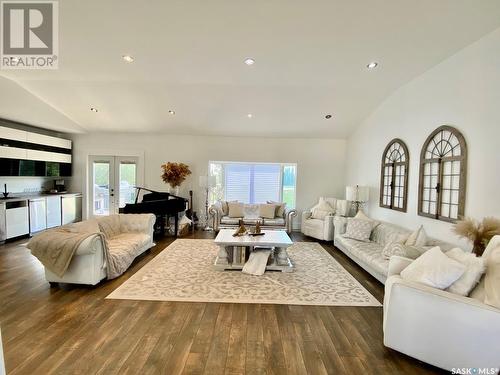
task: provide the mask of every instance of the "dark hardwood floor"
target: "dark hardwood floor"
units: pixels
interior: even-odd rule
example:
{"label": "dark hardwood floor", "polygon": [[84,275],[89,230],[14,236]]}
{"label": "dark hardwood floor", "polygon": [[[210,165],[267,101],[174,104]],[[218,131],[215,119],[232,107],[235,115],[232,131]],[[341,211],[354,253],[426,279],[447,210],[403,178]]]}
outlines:
{"label": "dark hardwood floor", "polygon": [[[148,301],[108,300],[104,298],[171,243],[174,239],[167,238],[157,241],[158,245],[149,252],[138,258],[124,275],[114,280],[102,282],[95,287],[70,286],[51,288],[45,280],[42,267],[23,245],[27,239],[0,246],[0,322],[3,338],[7,374],[235,374],[433,374],[441,371],[383,346],[382,323],[382,307],[339,307],[245,304],[162,302]],[[322,243],[323,247],[353,275],[381,302],[383,297],[383,286],[329,243]],[[214,234],[198,231],[188,236],[194,238],[211,238]],[[310,240],[294,232],[293,241],[305,241]]]}

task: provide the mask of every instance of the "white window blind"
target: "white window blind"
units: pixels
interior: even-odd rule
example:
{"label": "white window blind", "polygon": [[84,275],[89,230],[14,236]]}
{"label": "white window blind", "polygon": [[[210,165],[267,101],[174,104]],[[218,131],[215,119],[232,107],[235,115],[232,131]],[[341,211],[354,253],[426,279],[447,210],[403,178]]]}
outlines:
{"label": "white window blind", "polygon": [[250,164],[228,163],[224,165],[225,185],[225,196],[228,201],[236,200],[249,203],[264,203],[268,200],[279,201],[281,188],[281,164]]}
{"label": "white window blind", "polygon": [[231,201],[250,202],[251,180],[251,165],[245,164],[224,164],[225,188],[225,196],[227,201]]}
{"label": "white window blind", "polygon": [[295,208],[296,176],[296,170],[297,168],[295,164],[273,163],[227,162],[221,162],[211,161],[209,164],[209,171],[210,175],[215,177],[215,183],[210,192],[210,202],[214,204],[217,200],[236,201],[253,204],[264,203],[269,200],[286,202],[288,207]]}

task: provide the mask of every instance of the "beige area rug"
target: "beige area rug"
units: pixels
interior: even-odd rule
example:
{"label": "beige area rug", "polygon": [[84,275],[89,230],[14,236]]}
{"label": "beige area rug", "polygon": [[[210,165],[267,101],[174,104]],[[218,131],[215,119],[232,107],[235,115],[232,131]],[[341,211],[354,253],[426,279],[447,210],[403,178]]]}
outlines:
{"label": "beige area rug", "polygon": [[294,272],[289,273],[275,272],[267,272],[262,276],[247,275],[239,271],[215,271],[212,266],[219,248],[211,240],[177,239],[129,279],[109,295],[108,299],[203,302],[250,303],[343,306],[381,306],[381,304],[320,245],[312,242],[299,242],[288,248],[289,255],[296,268]]}

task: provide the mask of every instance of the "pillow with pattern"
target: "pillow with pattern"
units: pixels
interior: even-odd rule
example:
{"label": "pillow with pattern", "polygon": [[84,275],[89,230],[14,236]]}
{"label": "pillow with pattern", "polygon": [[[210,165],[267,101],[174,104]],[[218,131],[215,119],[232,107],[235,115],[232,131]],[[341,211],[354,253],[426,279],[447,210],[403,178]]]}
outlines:
{"label": "pillow with pattern", "polygon": [[422,254],[423,250],[418,248],[414,246],[409,246],[404,244],[400,242],[391,242],[386,244],[382,251],[382,256],[386,259],[390,259],[391,256],[400,256],[412,259],[416,259]]}
{"label": "pillow with pattern", "polygon": [[372,222],[368,221],[368,220],[352,218],[348,218],[346,231],[344,237],[353,239],[365,242],[370,242],[370,237],[372,229]]}

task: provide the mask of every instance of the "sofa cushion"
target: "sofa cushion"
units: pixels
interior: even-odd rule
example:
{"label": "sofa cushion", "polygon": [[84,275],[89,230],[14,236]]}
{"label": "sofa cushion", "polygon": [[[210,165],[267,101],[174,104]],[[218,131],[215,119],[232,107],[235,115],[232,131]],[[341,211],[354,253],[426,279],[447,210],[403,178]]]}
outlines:
{"label": "sofa cushion", "polygon": [[244,211],[244,204],[239,202],[228,202],[228,216],[231,218],[241,218],[245,216]]}
{"label": "sofa cushion", "polygon": [[421,226],[410,234],[405,244],[411,246],[422,246],[426,245],[427,241],[427,235],[424,228],[423,229],[423,225],[421,225]]}
{"label": "sofa cushion", "polygon": [[444,254],[439,247],[434,247],[423,254],[401,272],[401,276],[404,280],[418,282],[439,289],[446,289],[463,275],[466,269],[464,265],[452,259]]}
{"label": "sofa cushion", "polygon": [[267,201],[268,204],[272,204],[276,205],[276,209],[275,216],[278,217],[283,217],[286,209],[286,204],[287,203],[283,202]]}
{"label": "sofa cushion", "polygon": [[478,283],[485,270],[485,262],[481,257],[477,257],[474,253],[466,252],[459,248],[455,248],[445,253],[447,256],[461,263],[466,266],[465,273],[446,290],[449,292],[463,296],[467,296]]}
{"label": "sofa cushion", "polygon": [[259,207],[259,216],[263,218],[272,219],[274,219],[276,215],[276,205],[274,204],[260,204]]}
{"label": "sofa cushion", "polygon": [[385,259],[389,259],[393,256],[399,256],[412,259],[416,259],[421,255],[422,251],[412,246],[405,245],[400,242],[393,242],[389,243],[383,248],[382,253]]}
{"label": "sofa cushion", "polygon": [[124,251],[130,254],[137,255],[138,251],[148,244],[150,240],[150,236],[146,234],[142,233],[122,233],[115,236],[111,239],[107,241],[108,248],[110,252],[115,253]]}
{"label": "sofa cushion", "polygon": [[97,219],[100,230],[104,235],[107,239],[111,239],[116,236],[120,234],[120,215],[110,215],[108,216],[104,216]]}
{"label": "sofa cushion", "polygon": [[238,225],[239,221],[242,218],[231,218],[228,216],[223,216],[220,221],[221,224],[230,225]]}
{"label": "sofa cushion", "polygon": [[378,273],[385,276],[388,274],[389,260],[384,258],[382,254],[382,247],[378,244],[374,242],[364,242],[340,236],[337,236],[336,239],[345,249],[355,257],[359,259],[363,262],[368,265]]}
{"label": "sofa cushion", "polygon": [[352,218],[348,218],[347,224],[346,231],[344,235],[345,237],[365,242],[369,242],[370,235],[373,227],[373,223],[368,220]]}
{"label": "sofa cushion", "polygon": [[277,218],[271,219],[265,219],[264,221],[264,225],[279,226],[284,226],[285,224],[285,219],[281,217]]}
{"label": "sofa cushion", "polygon": [[382,222],[376,226],[372,232],[370,240],[377,243],[382,247],[386,246],[389,242],[397,242],[399,239],[409,235],[410,231],[406,229],[389,223]]}
{"label": "sofa cushion", "polygon": [[328,202],[324,200],[323,201],[319,200],[321,201],[315,206],[311,209],[313,219],[317,219],[324,220],[326,216],[335,214],[335,208],[331,206]]}

